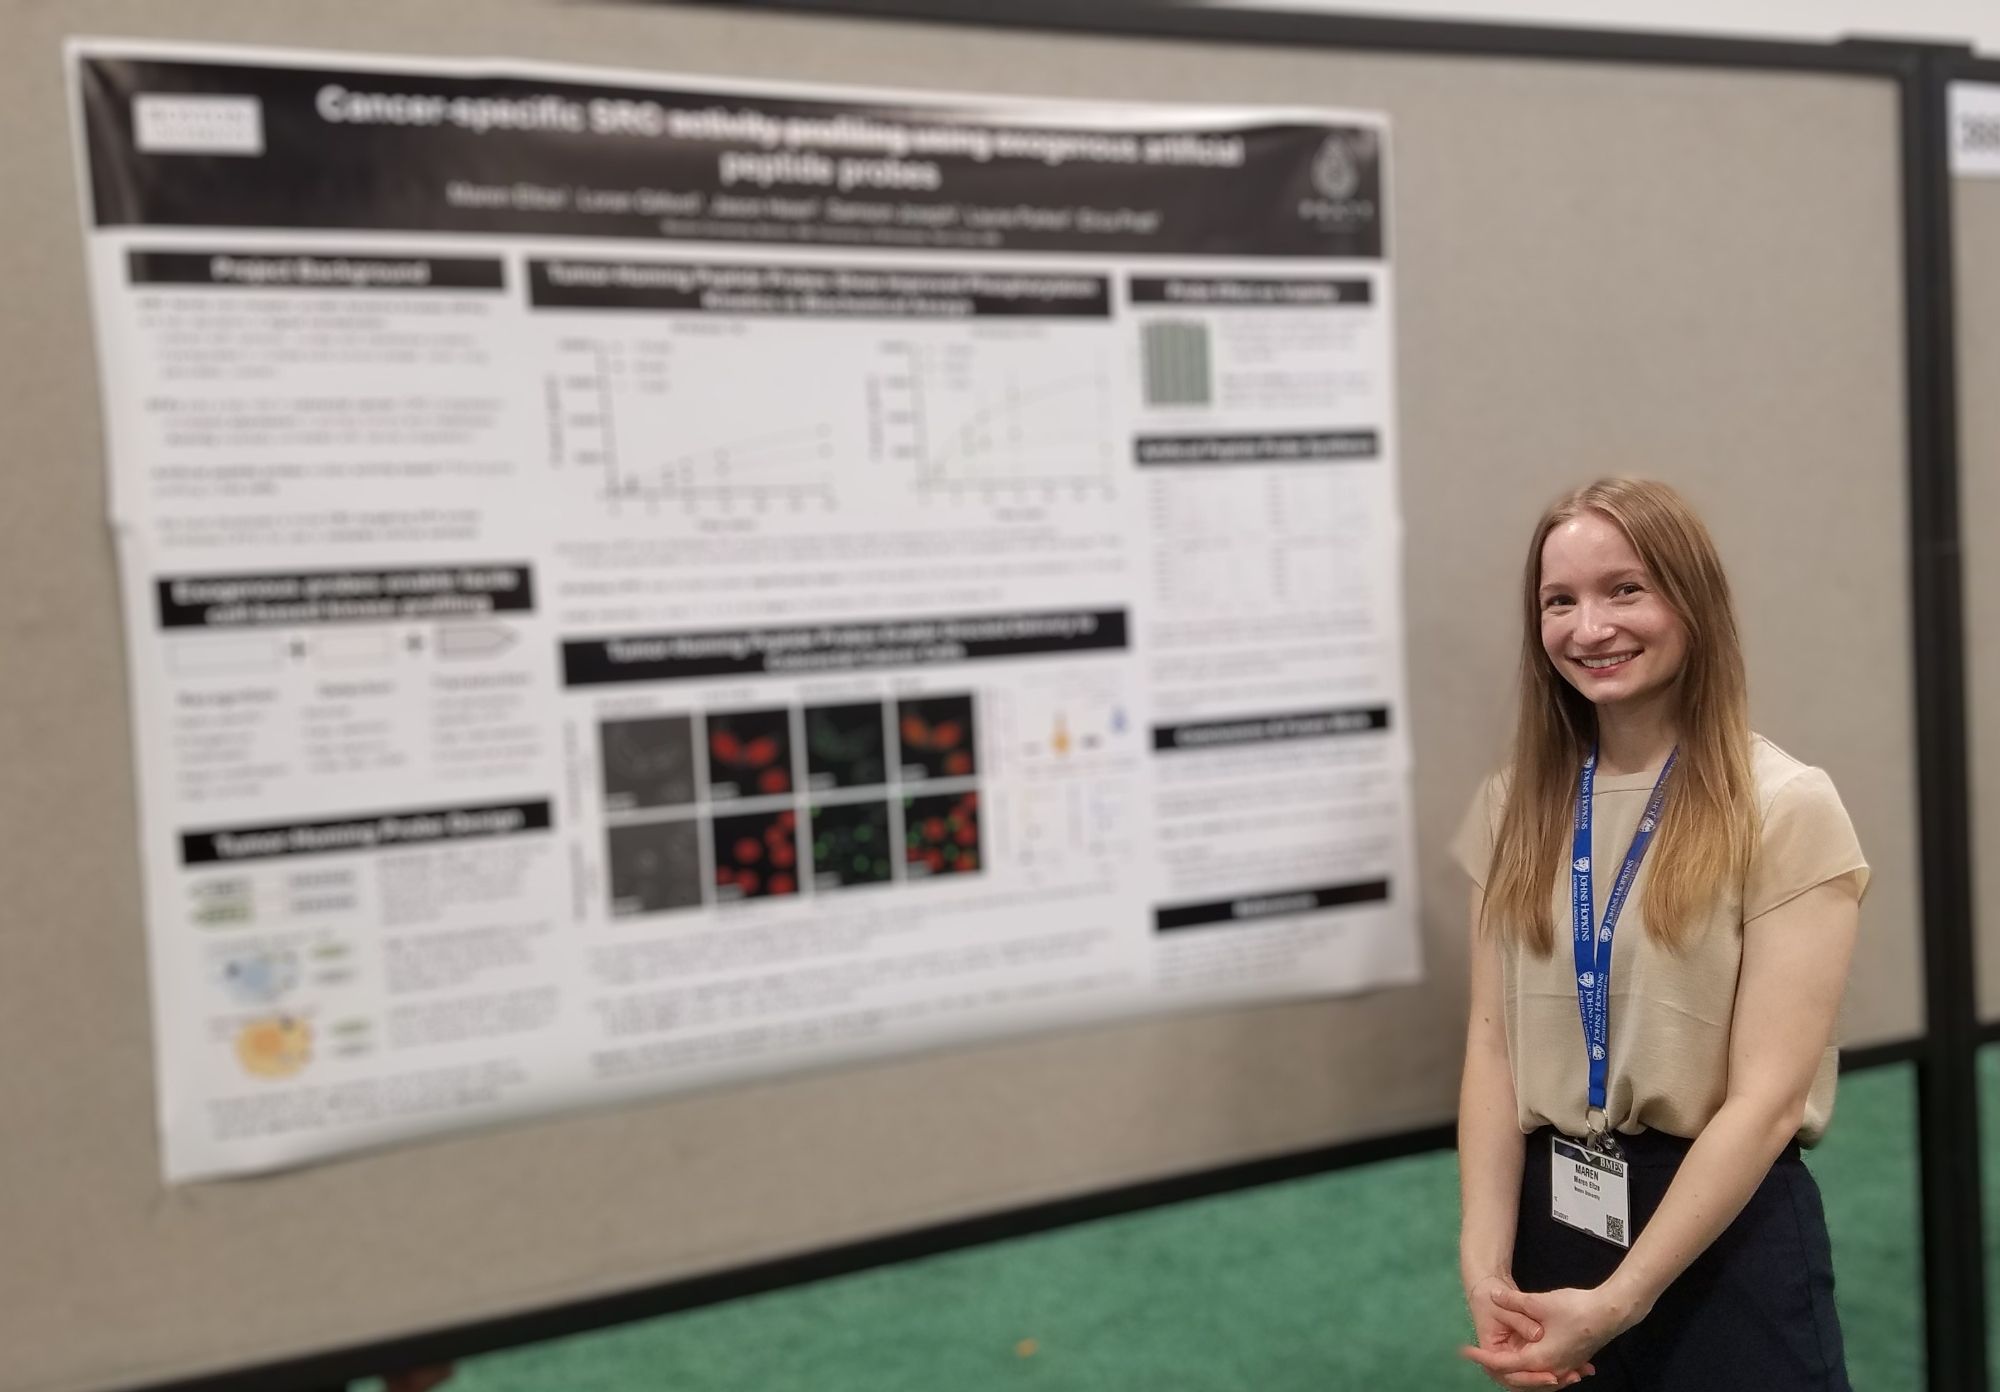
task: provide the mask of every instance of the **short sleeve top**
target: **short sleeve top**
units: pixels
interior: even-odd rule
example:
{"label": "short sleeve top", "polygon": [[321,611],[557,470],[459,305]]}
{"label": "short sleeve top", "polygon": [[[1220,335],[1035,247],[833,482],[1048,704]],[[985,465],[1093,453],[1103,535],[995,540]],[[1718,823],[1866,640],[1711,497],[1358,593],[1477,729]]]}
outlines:
{"label": "short sleeve top", "polygon": [[[1657,946],[1644,926],[1644,888],[1653,858],[1643,861],[1613,942],[1606,1111],[1611,1126],[1628,1134],[1651,1128],[1692,1139],[1721,1107],[1726,1093],[1730,1036],[1743,943],[1756,919],[1820,884],[1844,879],[1859,899],[1870,874],[1846,810],[1826,773],[1793,758],[1761,736],[1752,736],[1752,775],[1762,819],[1760,839],[1742,884],[1729,886],[1680,949]],[[1571,954],[1569,880],[1552,871],[1550,908],[1557,947],[1545,959],[1518,942],[1502,944],[1504,1019],[1520,1127],[1525,1132],[1549,1123],[1574,1136],[1587,1131],[1588,1076]],[[1591,853],[1596,864],[1621,864],[1658,775],[1658,768],[1641,774],[1595,778]],[[1504,774],[1495,774],[1477,793],[1453,843],[1454,857],[1483,889],[1504,801]],[[1832,1116],[1838,1051],[1827,1048],[1811,1088],[1799,1137],[1807,1146],[1817,1141]],[[1614,876],[1594,876],[1595,914],[1601,916]]]}

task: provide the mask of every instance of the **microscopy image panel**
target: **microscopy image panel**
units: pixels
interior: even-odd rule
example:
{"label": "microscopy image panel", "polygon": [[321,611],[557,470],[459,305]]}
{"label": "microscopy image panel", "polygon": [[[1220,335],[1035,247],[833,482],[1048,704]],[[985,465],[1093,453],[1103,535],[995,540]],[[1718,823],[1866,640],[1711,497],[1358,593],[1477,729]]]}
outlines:
{"label": "microscopy image panel", "polygon": [[787,708],[712,713],[707,716],[707,741],[710,797],[717,800],[782,795],[793,790],[790,714]]}
{"label": "microscopy image panel", "polygon": [[796,812],[787,810],[717,817],[713,819],[716,865],[716,899],[723,901],[794,895],[800,891],[800,879]]}
{"label": "microscopy image panel", "polygon": [[981,865],[979,795],[975,789],[957,793],[905,797],[904,808],[906,873],[912,878],[977,872]]}
{"label": "microscopy image panel", "polygon": [[928,778],[955,778],[971,776],[977,772],[973,697],[968,694],[903,700],[898,703],[897,729],[899,740],[901,777],[907,782]]}
{"label": "microscopy image panel", "polygon": [[692,719],[685,715],[606,721],[599,728],[605,809],[615,811],[683,805],[695,801],[696,787]]}
{"label": "microscopy image panel", "polygon": [[813,881],[816,888],[833,889],[888,882],[893,878],[889,805],[884,801],[816,806],[811,814]]}
{"label": "microscopy image panel", "polygon": [[692,819],[611,827],[607,833],[611,911],[614,917],[627,917],[697,907],[702,903],[702,879],[698,824]]}
{"label": "microscopy image panel", "polygon": [[849,788],[884,784],[887,780],[883,709],[878,702],[807,708],[804,712],[804,735],[809,786],[814,789]]}

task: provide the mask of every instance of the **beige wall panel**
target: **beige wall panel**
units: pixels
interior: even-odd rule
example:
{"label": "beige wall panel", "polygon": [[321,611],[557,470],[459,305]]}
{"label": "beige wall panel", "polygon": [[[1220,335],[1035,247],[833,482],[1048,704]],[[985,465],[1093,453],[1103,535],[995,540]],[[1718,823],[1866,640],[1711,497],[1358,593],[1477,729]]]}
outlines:
{"label": "beige wall panel", "polygon": [[2000,255],[2000,179],[1958,179],[1954,184],[1960,434],[1960,461],[1968,719],[1971,750],[1972,852],[1980,1018],[1987,1022],[2000,1021],[2000,549],[1994,542],[2000,535],[2000,394],[1993,385],[2000,377]]}
{"label": "beige wall panel", "polygon": [[[1502,746],[1514,639],[1511,592],[1524,533],[1546,495],[1600,471],[1652,472],[1684,486],[1711,519],[1741,592],[1760,729],[1835,775],[1878,871],[1848,1023],[1855,1043],[1904,1037],[1919,1029],[1894,91],[1872,80],[1069,38],[651,7],[490,3],[0,2],[6,80],[0,83],[0,229],[7,251],[0,398],[9,440],[0,480],[0,904],[0,1119],[0,1392],[127,1385],[388,1337],[1136,1180],[1445,1120],[1454,1107],[1463,984],[1463,885],[1444,848],[1466,798]],[[59,44],[70,33],[606,63],[696,73],[1142,99],[1343,104],[1390,112],[1411,688],[1427,984],[1364,999],[1201,1013],[942,1053],[431,1142],[275,1177],[167,1190],[158,1182],[128,716]]]}

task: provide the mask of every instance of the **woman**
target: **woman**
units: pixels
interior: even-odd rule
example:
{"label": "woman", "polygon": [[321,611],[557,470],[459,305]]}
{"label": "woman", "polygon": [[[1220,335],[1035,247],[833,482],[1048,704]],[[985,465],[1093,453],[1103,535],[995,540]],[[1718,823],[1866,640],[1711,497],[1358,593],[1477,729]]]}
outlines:
{"label": "woman", "polygon": [[1460,1105],[1461,1271],[1478,1344],[1463,1351],[1503,1387],[1562,1387],[1594,1374],[1593,1388],[1848,1392],[1820,1197],[1798,1154],[1825,1130],[1836,1080],[1832,1037],[1869,871],[1831,780],[1749,731],[1742,658],[1726,580],[1708,532],[1677,493],[1654,481],[1599,480],[1559,500],[1542,516],[1527,557],[1519,719],[1511,763],[1482,788],[1453,847],[1472,879],[1471,1007]]}

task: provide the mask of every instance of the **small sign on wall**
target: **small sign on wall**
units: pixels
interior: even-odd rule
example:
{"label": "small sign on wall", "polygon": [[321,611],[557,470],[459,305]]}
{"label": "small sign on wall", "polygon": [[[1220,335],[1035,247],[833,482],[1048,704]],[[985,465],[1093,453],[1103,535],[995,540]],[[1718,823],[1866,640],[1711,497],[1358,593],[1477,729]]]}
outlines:
{"label": "small sign on wall", "polygon": [[1951,167],[1953,175],[1961,177],[2000,177],[2000,84],[1959,82],[1951,85],[1949,96],[1949,116],[1951,132]]}

